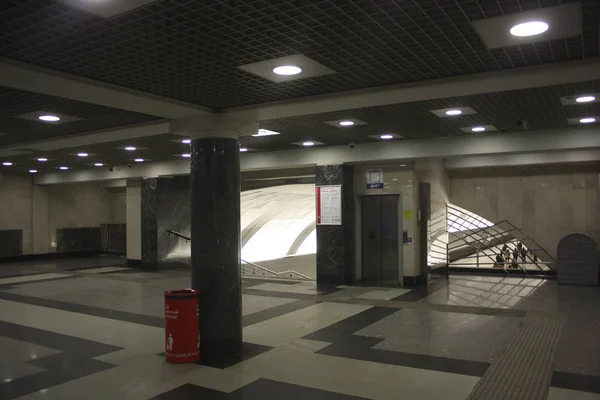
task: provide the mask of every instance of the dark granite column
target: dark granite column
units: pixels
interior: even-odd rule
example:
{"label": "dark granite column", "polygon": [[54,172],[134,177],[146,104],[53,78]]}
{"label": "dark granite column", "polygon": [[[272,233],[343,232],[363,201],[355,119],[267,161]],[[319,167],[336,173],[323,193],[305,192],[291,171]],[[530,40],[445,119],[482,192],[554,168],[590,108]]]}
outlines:
{"label": "dark granite column", "polygon": [[242,339],[240,248],[240,173],[239,144],[238,140],[229,138],[201,138],[192,141],[191,172],[191,229],[192,287],[200,291],[200,349],[202,364],[214,365],[235,358],[241,353]]}
{"label": "dark granite column", "polygon": [[355,264],[354,260],[355,254],[354,225],[355,206],[354,195],[354,167],[346,165],[316,166],[316,185],[342,185],[342,225],[317,225],[317,253],[316,257],[317,269],[317,284],[353,284],[355,275]]}
{"label": "dark granite column", "polygon": [[153,269],[157,269],[157,206],[156,201],[157,179],[151,178],[142,180],[141,189],[141,262],[143,268]]}

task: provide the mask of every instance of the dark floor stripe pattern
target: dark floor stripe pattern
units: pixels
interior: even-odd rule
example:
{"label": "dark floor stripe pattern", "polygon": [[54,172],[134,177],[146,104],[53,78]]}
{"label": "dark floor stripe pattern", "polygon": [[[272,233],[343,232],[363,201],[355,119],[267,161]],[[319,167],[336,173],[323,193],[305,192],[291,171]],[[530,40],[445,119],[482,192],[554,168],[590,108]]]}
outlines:
{"label": "dark floor stripe pattern", "polygon": [[538,318],[526,316],[517,330],[506,342],[498,358],[494,361],[481,379],[477,384],[468,399],[473,400],[546,400],[552,377],[554,356],[559,342],[560,335],[564,321],[558,318]]}

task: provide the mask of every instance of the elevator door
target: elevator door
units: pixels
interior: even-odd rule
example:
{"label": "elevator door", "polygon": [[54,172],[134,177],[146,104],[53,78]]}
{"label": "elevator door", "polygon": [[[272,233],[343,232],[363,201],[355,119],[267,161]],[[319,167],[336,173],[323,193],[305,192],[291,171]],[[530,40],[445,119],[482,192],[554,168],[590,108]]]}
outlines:
{"label": "elevator door", "polygon": [[363,282],[377,285],[394,286],[399,285],[399,241],[398,210],[399,196],[391,195],[383,196],[366,196],[362,197],[361,216],[362,268],[362,276]]}

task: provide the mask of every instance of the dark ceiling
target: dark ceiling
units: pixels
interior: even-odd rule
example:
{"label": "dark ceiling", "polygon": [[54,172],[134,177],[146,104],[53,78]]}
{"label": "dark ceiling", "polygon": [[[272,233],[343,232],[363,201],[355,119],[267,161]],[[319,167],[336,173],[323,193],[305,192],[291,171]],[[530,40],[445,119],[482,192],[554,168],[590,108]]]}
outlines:
{"label": "dark ceiling", "polygon": [[[181,154],[189,153],[190,149],[189,145],[181,143],[181,137],[169,134],[163,134],[154,136],[103,143],[89,145],[49,151],[33,151],[27,154],[2,158],[0,161],[11,161],[14,166],[6,167],[0,166],[0,172],[7,171],[26,172],[30,169],[36,169],[39,173],[56,172],[60,166],[66,166],[72,169],[96,168],[92,165],[97,162],[103,163],[106,168],[118,166],[126,168],[130,165],[136,165],[134,158],[141,158],[147,161],[169,161],[182,159]],[[127,151],[122,148],[128,146],[137,147],[136,151]],[[84,158],[76,156],[80,152],[84,152],[90,155]],[[47,158],[48,162],[37,162],[39,157]]]}
{"label": "dark ceiling", "polygon": [[[0,86],[0,134],[0,146],[43,140],[68,135],[88,132],[121,126],[161,120],[158,117],[102,106],[8,88]],[[82,119],[76,121],[59,124],[15,118],[23,114],[39,111],[61,114]]]}
{"label": "dark ceiling", "polygon": [[[523,130],[516,122],[525,119],[529,130],[549,129],[567,127],[569,118],[582,118],[588,116],[600,116],[600,102],[563,106],[559,97],[587,93],[600,93],[600,80],[563,85],[559,85],[433,100],[333,112],[277,119],[261,122],[260,127],[283,133],[277,136],[242,138],[242,144],[247,147],[263,150],[277,150],[298,148],[290,143],[308,140],[314,140],[330,145],[344,145],[350,142],[365,143],[376,141],[368,135],[378,135],[386,133],[395,133],[407,139],[421,139],[448,136],[467,135],[459,128],[483,125],[493,125],[500,131],[509,132]],[[429,111],[454,107],[471,107],[478,113],[448,118],[439,118]],[[343,128],[334,127],[323,122],[353,117],[369,124]]]}
{"label": "dark ceiling", "polygon": [[[340,91],[484,72],[598,56],[598,25],[600,17],[600,0],[583,0],[583,36],[491,50],[485,46],[472,26],[471,21],[572,2],[573,0],[327,0],[312,1],[304,0],[271,1],[263,0],[164,0],[106,20],[50,0],[1,0],[0,5],[0,54],[7,58],[122,86],[218,109]],[[294,54],[303,54],[334,70],[335,74],[281,83],[274,83],[239,70],[237,66]]]}
{"label": "dark ceiling", "polygon": [[[0,56],[14,60],[192,103],[219,109],[378,86],[418,81],[595,57],[599,55],[600,0],[582,0],[583,28],[582,36],[490,50],[483,44],[471,21],[574,2],[570,0],[301,0],[274,1],[258,0],[159,0],[141,8],[107,19],[77,10],[55,0],[1,0],[0,5]],[[600,115],[600,102],[565,106],[560,103],[561,96],[600,92],[600,80],[568,84],[398,104],[260,121],[260,127],[280,132],[279,136],[241,138],[241,145],[256,151],[298,149],[294,142],[313,140],[329,145],[363,144],[379,140],[368,136],[392,133],[411,139],[466,135],[460,128],[481,125],[494,125],[498,130],[510,132],[523,129],[516,122],[525,118],[528,130],[563,128],[568,126],[567,119]],[[13,89],[0,87],[0,148],[26,143],[161,120],[154,116]],[[26,171],[31,168],[50,171],[62,164],[81,169],[98,160],[108,165],[128,165],[135,156],[156,161],[175,160],[189,148],[166,135],[12,157],[13,170]],[[336,71],[332,75],[275,83],[242,71],[237,66],[300,53]],[[81,118],[77,121],[56,125],[16,118],[20,114],[41,110]],[[470,106],[478,113],[451,118],[438,118],[428,110]],[[362,127],[338,128],[323,122],[351,117],[368,123]],[[115,148],[127,145],[145,148],[133,154]],[[94,155],[85,160],[72,155],[80,150]],[[33,160],[43,155],[52,160],[42,165]]]}
{"label": "dark ceiling", "polygon": [[[562,106],[559,97],[585,93],[600,93],[600,80],[571,84],[416,102],[358,109],[262,121],[259,127],[281,132],[278,136],[252,137],[241,137],[241,145],[257,151],[268,151],[298,149],[294,142],[314,140],[330,145],[345,145],[352,141],[361,144],[379,141],[368,136],[385,133],[396,133],[407,139],[418,139],[473,134],[463,132],[459,128],[480,125],[494,125],[498,130],[510,132],[522,130],[515,122],[526,119],[529,130],[561,128],[568,127],[567,118],[580,118],[593,115],[600,116],[600,102]],[[89,168],[93,162],[99,161],[109,165],[126,165],[132,163],[133,158],[140,157],[154,161],[165,161],[181,159],[180,155],[189,151],[189,146],[180,143],[181,137],[167,134],[148,137],[58,150],[43,153],[39,152],[0,160],[16,163],[11,169],[22,172],[34,167],[40,171],[51,171],[62,164],[77,168]],[[439,118],[429,111],[452,107],[471,107],[478,113],[448,118]],[[346,128],[339,128],[323,123],[344,118],[354,118],[364,121],[369,124]],[[133,153],[116,149],[130,145],[141,148]],[[80,151],[95,155],[83,159],[72,155]],[[48,163],[40,164],[35,161],[39,156],[51,159]],[[79,121],[72,124],[83,123]]]}

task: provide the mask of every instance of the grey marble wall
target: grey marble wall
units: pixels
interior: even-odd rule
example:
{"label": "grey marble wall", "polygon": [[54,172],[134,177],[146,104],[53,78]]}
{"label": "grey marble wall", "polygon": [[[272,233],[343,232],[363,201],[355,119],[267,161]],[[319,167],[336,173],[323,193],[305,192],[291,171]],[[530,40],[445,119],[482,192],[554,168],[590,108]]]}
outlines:
{"label": "grey marble wall", "polygon": [[33,207],[32,198],[32,177],[21,174],[0,173],[0,230],[22,230],[22,254],[32,254],[32,237],[35,233],[32,229],[32,211]]}
{"label": "grey marble wall", "polygon": [[142,265],[149,268],[157,268],[158,263],[157,252],[158,241],[157,240],[157,199],[156,192],[158,185],[158,179],[151,178],[149,179],[144,179],[141,184],[141,253]]}
{"label": "grey marble wall", "polygon": [[317,283],[322,284],[348,284],[354,281],[354,259],[355,255],[354,234],[354,170],[352,166],[342,165],[316,166],[316,185],[342,185],[342,225],[335,226],[317,225],[317,253],[316,257],[317,273]]}
{"label": "grey marble wall", "polygon": [[509,170],[505,171],[475,171],[453,172],[450,177],[450,202],[473,212],[493,222],[508,220],[534,239],[555,258],[557,244],[565,235],[576,232],[584,233],[600,244],[600,210],[599,173],[589,169],[563,167],[562,170],[548,168],[548,173]]}
{"label": "grey marble wall", "polygon": [[189,237],[191,236],[191,200],[190,179],[189,175],[170,178],[159,178],[156,193],[156,200],[157,208],[156,212],[157,226],[157,258],[159,268],[191,268],[191,244],[183,239],[169,234],[167,230],[173,230]]}

